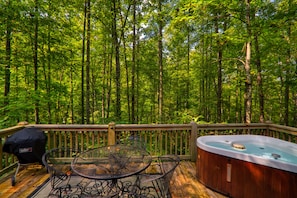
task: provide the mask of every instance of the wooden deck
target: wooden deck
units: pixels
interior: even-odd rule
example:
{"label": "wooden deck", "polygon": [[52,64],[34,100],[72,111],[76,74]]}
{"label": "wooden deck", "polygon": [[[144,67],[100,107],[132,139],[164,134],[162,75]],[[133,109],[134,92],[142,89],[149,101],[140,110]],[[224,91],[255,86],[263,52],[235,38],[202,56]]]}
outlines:
{"label": "wooden deck", "polygon": [[[225,196],[212,191],[197,181],[196,176],[195,163],[187,161],[182,161],[176,170],[173,177],[171,184],[171,188],[172,198],[208,198],[225,198]],[[41,167],[37,168],[28,168],[19,172],[17,176],[16,181],[17,182],[15,186],[11,186],[11,182],[10,175],[0,181],[0,197],[11,198],[23,198],[27,197],[39,186],[43,184],[43,183],[49,176],[44,168]]]}

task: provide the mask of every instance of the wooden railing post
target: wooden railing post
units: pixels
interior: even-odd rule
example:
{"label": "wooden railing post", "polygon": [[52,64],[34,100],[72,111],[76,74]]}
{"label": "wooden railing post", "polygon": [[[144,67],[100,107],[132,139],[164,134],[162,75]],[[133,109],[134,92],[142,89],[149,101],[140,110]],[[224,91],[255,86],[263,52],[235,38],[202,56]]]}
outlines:
{"label": "wooden railing post", "polygon": [[108,145],[115,145],[116,141],[115,130],[115,124],[116,123],[112,122],[108,124]]}
{"label": "wooden railing post", "polygon": [[192,121],[191,124],[191,134],[190,138],[191,140],[190,145],[190,149],[191,161],[196,161],[197,154],[197,150],[196,141],[198,136],[197,133],[197,126],[196,122]]}
{"label": "wooden railing post", "polygon": [[25,126],[29,124],[27,121],[23,121],[21,122],[20,122],[16,125],[21,126]]}

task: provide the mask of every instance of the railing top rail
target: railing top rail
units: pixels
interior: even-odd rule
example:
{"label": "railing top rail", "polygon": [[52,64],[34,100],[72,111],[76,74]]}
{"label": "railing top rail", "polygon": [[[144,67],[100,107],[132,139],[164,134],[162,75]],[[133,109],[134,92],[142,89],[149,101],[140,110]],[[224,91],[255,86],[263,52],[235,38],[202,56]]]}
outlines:
{"label": "railing top rail", "polygon": [[[31,125],[26,125],[26,127],[35,127],[44,130],[49,130],[47,131],[54,130],[62,130],[67,131],[78,130],[83,131],[92,130],[105,131],[108,129],[109,125],[89,124],[29,124]],[[117,131],[130,130],[166,130],[170,129],[171,130],[184,130],[191,129],[192,124],[116,124],[114,129]]]}
{"label": "railing top rail", "polygon": [[96,129],[98,131],[105,131],[108,129],[108,125],[87,124],[29,124],[31,125],[26,125],[26,127],[35,127],[40,129],[49,131],[56,130],[70,131],[77,130],[83,131],[94,130]]}
{"label": "railing top rail", "polygon": [[191,124],[117,124],[115,128],[116,131],[125,130],[161,130],[165,130],[163,129],[169,130],[167,129],[174,130],[184,130],[191,129]]}
{"label": "railing top rail", "polygon": [[3,137],[11,134],[15,132],[24,128],[24,126],[13,126],[13,127],[2,129],[0,131],[0,137]]}
{"label": "railing top rail", "polygon": [[245,129],[243,128],[252,129],[268,129],[268,128],[270,124],[266,123],[252,123],[248,124],[242,123],[234,123],[232,124],[197,124],[197,128],[199,131],[199,129],[216,130],[236,129]]}
{"label": "railing top rail", "polygon": [[293,127],[280,125],[274,124],[270,124],[269,126],[269,130],[272,130],[282,132],[288,133],[293,135],[297,135],[297,128]]}
{"label": "railing top rail", "polygon": [[[0,136],[6,136],[25,127],[35,127],[41,129],[45,131],[55,131],[59,130],[66,131],[87,131],[91,130],[100,131],[107,131],[110,124],[103,124],[105,125],[99,124],[31,124],[27,125],[20,125],[0,130]],[[242,123],[220,124],[198,124],[194,123],[196,125],[198,130],[216,130],[249,129],[265,129],[278,131],[288,133],[293,135],[297,135],[297,128],[275,124],[269,123],[254,123],[246,124]],[[190,130],[193,125],[193,123],[188,124],[114,124],[114,131],[135,130],[141,131],[148,130]]]}

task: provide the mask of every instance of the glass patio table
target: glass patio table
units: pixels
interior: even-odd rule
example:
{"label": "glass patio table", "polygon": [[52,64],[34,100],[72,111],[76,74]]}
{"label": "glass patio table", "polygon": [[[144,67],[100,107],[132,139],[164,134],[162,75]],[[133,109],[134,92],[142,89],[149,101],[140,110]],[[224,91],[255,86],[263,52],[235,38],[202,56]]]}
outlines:
{"label": "glass patio table", "polygon": [[[94,149],[88,150],[80,154],[74,158],[71,165],[73,172],[85,178],[88,178],[90,182],[86,183],[82,187],[82,194],[86,196],[113,197],[117,197],[122,194],[127,193],[132,190],[136,183],[136,181],[130,176],[136,175],[144,170],[151,164],[152,158],[151,156],[143,147],[130,145],[123,145],[119,144],[116,145],[101,147]],[[125,179],[130,177],[130,179]]]}

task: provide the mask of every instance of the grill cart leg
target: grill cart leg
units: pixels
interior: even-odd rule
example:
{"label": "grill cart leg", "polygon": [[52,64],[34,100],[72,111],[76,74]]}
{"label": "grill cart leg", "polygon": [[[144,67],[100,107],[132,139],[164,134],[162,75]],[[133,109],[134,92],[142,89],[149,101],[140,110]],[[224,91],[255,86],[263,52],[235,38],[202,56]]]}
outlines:
{"label": "grill cart leg", "polygon": [[19,162],[15,173],[12,177],[11,180],[11,185],[14,186],[15,186],[16,182],[16,177],[18,173],[19,169],[21,165]]}

